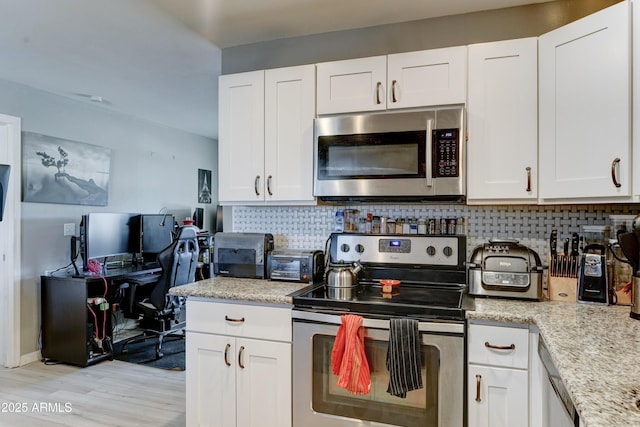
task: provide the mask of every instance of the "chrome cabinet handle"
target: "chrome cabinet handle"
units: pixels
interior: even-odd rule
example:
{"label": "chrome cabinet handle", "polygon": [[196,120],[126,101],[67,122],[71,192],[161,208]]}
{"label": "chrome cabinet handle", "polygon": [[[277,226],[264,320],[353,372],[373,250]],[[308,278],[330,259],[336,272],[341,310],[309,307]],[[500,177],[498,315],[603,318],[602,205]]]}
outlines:
{"label": "chrome cabinet handle", "polygon": [[382,87],[382,83],[381,82],[377,82],[376,87],[376,94],[375,103],[377,104],[381,104],[381,100],[380,93]]}
{"label": "chrome cabinet handle", "polygon": [[259,174],[258,176],[256,176],[254,183],[254,190],[256,195],[259,196],[260,196],[260,193],[258,187],[260,178]]}
{"label": "chrome cabinet handle", "polygon": [[230,344],[227,344],[225,349],[224,356],[224,361],[227,367],[231,366],[230,362],[228,360],[228,353],[231,346]]}
{"label": "chrome cabinet handle", "polygon": [[226,315],[225,316],[225,320],[230,322],[239,323],[243,323],[245,320],[245,318],[243,317],[239,319],[237,319],[231,318]]}
{"label": "chrome cabinet handle", "polygon": [[269,196],[272,196],[273,194],[271,190],[271,185],[272,175],[269,175],[267,179],[267,189]]}
{"label": "chrome cabinet handle", "polygon": [[395,103],[397,102],[396,92],[397,80],[392,80],[391,88],[392,102]]}
{"label": "chrome cabinet handle", "polygon": [[481,390],[481,375],[477,374],[476,375],[476,394],[475,401],[477,402],[481,402],[480,392]]}
{"label": "chrome cabinet handle", "polygon": [[526,192],[531,192],[531,167],[526,167],[527,177],[527,183]]}
{"label": "chrome cabinet handle", "polygon": [[488,341],[484,344],[486,348],[489,348],[497,350],[515,350],[516,347],[515,344],[512,344],[508,346],[502,346],[490,344]]}
{"label": "chrome cabinet handle", "polygon": [[245,349],[244,346],[241,346],[238,355],[238,364],[241,369],[244,369],[245,367],[242,362],[242,358],[244,350]]}
{"label": "chrome cabinet handle", "polygon": [[615,158],[612,163],[611,166],[611,175],[614,186],[617,188],[621,187],[621,185],[618,181],[616,171],[617,167],[618,167],[621,160],[620,158]]}

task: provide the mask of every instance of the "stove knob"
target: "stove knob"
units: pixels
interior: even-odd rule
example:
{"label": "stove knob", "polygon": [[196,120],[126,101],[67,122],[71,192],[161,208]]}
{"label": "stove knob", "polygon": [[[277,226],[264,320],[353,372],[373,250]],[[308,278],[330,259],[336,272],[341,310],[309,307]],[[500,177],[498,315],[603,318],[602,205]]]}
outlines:
{"label": "stove knob", "polygon": [[355,247],[355,251],[358,253],[363,253],[365,249],[363,245],[359,244],[358,243]]}
{"label": "stove knob", "polygon": [[426,251],[429,256],[434,256],[436,253],[436,248],[433,246],[428,246],[426,250]]}
{"label": "stove knob", "polygon": [[340,250],[345,253],[350,251],[350,246],[347,244],[343,244],[340,246]]}
{"label": "stove knob", "polygon": [[453,253],[453,249],[451,247],[447,246],[443,248],[443,252],[445,256],[450,257]]}

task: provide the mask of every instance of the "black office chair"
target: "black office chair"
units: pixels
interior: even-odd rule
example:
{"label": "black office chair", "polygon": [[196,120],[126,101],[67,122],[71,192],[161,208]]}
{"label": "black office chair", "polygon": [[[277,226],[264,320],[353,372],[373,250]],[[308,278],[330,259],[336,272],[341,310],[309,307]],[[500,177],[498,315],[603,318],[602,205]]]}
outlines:
{"label": "black office chair", "polygon": [[[166,248],[158,254],[158,261],[163,273],[157,282],[148,284],[137,284],[133,279],[131,284],[137,295],[143,294],[148,295],[136,301],[133,308],[135,313],[142,316],[140,320],[140,326],[146,330],[140,335],[127,339],[121,348],[123,353],[127,351],[126,346],[133,342],[138,342],[157,337],[156,348],[156,359],[163,357],[162,346],[165,337],[171,335],[184,337],[185,320],[181,313],[185,303],[185,297],[171,296],[168,292],[170,288],[195,281],[195,277],[199,251],[196,229],[195,227],[185,226],[179,230],[177,238]],[[143,292],[149,288],[150,292]]]}

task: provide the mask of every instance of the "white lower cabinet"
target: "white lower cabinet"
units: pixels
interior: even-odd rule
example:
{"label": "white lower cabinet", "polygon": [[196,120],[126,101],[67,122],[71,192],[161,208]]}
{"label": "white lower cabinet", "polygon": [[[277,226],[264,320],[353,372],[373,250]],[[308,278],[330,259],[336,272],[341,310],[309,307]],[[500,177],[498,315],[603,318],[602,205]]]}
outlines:
{"label": "white lower cabinet", "polygon": [[525,328],[473,324],[469,324],[468,344],[468,427],[508,427],[529,426],[529,373],[528,369],[529,351],[529,329]]}
{"label": "white lower cabinet", "polygon": [[[270,426],[274,427],[291,426],[291,326],[290,309],[267,306],[256,306],[200,301],[187,301],[186,383],[186,414],[187,426],[242,427]],[[258,339],[254,336],[265,334]]]}
{"label": "white lower cabinet", "polygon": [[528,426],[528,372],[523,370],[475,365],[470,365],[468,370],[469,410],[469,426],[505,427]]}

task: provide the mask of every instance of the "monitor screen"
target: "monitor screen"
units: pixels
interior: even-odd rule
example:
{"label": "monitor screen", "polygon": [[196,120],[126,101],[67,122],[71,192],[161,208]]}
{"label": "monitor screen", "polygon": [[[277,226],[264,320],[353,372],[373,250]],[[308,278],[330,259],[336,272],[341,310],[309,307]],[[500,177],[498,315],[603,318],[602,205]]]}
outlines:
{"label": "monitor screen", "polygon": [[84,241],[87,259],[94,259],[125,254],[129,253],[129,223],[131,218],[137,214],[130,213],[90,213],[86,215],[86,222],[84,226]]}
{"label": "monitor screen", "polygon": [[131,244],[130,251],[133,253],[140,253],[144,255],[154,255],[159,253],[172,243],[175,220],[172,215],[162,214],[145,214],[139,215],[132,219],[131,234]]}

